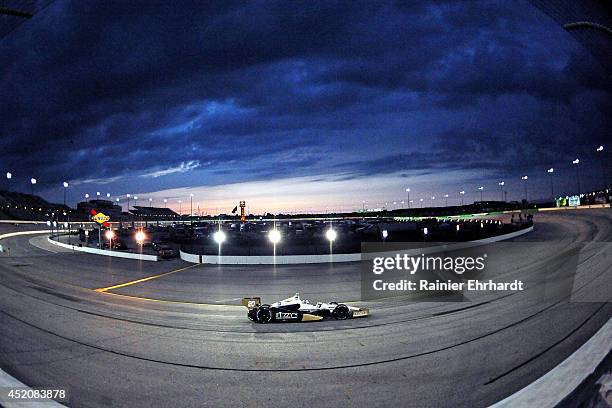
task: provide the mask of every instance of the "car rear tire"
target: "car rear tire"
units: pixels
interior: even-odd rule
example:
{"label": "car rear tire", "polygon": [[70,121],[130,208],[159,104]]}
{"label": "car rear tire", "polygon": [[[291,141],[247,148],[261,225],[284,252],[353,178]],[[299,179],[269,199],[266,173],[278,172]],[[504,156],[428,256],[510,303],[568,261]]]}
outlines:
{"label": "car rear tire", "polygon": [[344,320],[348,318],[350,314],[349,307],[343,304],[339,304],[334,310],[332,314],[335,319],[340,320]]}
{"label": "car rear tire", "polygon": [[272,312],[269,307],[264,305],[259,307],[256,314],[257,320],[257,322],[264,324],[266,323],[270,323],[272,320]]}

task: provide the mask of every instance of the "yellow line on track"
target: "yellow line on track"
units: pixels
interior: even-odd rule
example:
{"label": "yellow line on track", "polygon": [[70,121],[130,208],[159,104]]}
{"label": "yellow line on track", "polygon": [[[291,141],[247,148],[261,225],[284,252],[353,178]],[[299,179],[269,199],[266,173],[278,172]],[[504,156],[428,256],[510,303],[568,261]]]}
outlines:
{"label": "yellow line on track", "polygon": [[107,295],[111,295],[135,300],[148,301],[161,303],[178,304],[188,305],[195,306],[200,306],[224,308],[224,309],[230,307],[240,309],[244,309],[244,306],[231,304],[209,303],[187,302],[181,301],[177,301],[158,299],[126,295],[109,292],[100,292]]}
{"label": "yellow line on track", "polygon": [[199,266],[199,264],[195,264],[164,273],[144,278],[124,283],[108,287],[95,289],[95,291],[103,293],[113,289],[116,289],[136,284],[140,283],[154,279],[166,276]]}

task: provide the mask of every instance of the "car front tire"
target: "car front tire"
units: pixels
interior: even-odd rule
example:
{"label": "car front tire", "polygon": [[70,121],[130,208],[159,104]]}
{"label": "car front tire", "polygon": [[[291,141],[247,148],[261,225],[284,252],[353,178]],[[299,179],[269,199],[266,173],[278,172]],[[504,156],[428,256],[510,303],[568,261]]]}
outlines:
{"label": "car front tire", "polygon": [[344,320],[348,318],[350,314],[349,307],[343,304],[340,304],[334,309],[332,314],[335,319],[340,320]]}

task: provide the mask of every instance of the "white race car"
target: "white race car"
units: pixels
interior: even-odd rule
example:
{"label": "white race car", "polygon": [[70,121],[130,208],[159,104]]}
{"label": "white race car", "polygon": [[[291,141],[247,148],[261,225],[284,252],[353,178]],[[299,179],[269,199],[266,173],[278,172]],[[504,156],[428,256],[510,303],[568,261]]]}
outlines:
{"label": "white race car", "polygon": [[243,298],[242,304],[248,308],[248,318],[256,323],[289,322],[318,321],[329,318],[333,318],[339,320],[361,317],[365,317],[369,315],[369,309],[351,306],[344,304],[335,302],[325,303],[320,302],[313,304],[306,300],[301,299],[298,292],[294,296],[271,304],[261,304],[261,298],[257,297]]}

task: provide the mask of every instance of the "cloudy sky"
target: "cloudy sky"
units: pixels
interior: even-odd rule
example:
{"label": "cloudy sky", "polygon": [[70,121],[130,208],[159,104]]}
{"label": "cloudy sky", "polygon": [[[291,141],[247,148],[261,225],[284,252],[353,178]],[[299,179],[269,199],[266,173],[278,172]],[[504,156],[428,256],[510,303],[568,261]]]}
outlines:
{"label": "cloudy sky", "polygon": [[527,2],[482,1],[388,2],[240,2],[56,1],[0,40],[0,170],[14,173],[9,188],[28,192],[30,176],[39,179],[35,190],[49,200],[62,201],[62,181],[70,182],[69,200],[72,204],[95,191],[124,198],[127,192],[160,205],[165,197],[174,208],[187,205],[190,192],[204,213],[226,212],[243,198],[253,211],[352,209],[366,205],[370,207],[406,200],[405,188],[411,188],[411,200],[444,205],[443,194],[449,194],[449,204],[457,202],[459,190],[466,190],[466,201],[480,198],[477,186],[485,186],[484,199],[499,199],[498,181],[505,180],[509,199],[522,199],[524,191],[520,176],[529,174],[529,198],[545,198],[551,194],[546,169],[554,166],[556,192],[576,190],[576,173],[570,162],[580,156],[582,189],[603,185],[602,166],[594,149],[610,137],[612,102],[609,80],[585,49],[557,23]]}

